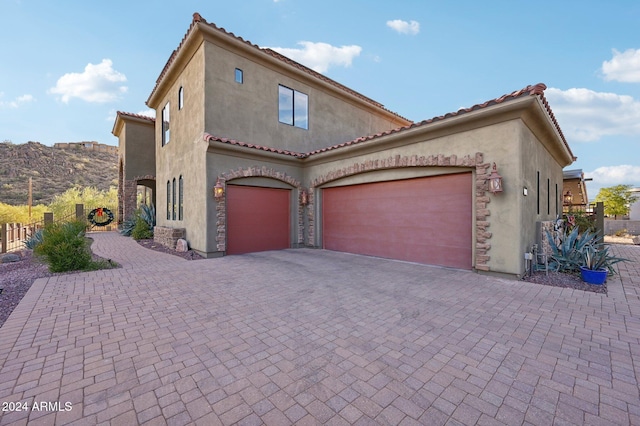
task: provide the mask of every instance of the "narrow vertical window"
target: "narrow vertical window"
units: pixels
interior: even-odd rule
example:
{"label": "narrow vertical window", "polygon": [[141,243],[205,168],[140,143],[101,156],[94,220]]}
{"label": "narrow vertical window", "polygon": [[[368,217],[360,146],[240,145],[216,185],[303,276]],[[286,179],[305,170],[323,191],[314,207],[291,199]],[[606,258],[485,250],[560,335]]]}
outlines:
{"label": "narrow vertical window", "polygon": [[537,175],[537,213],[539,216],[540,212],[540,173],[538,170]]}
{"label": "narrow vertical window", "polygon": [[279,122],[286,124],[293,125],[293,90],[283,86],[279,86]]}
{"label": "narrow vertical window", "polygon": [[184,195],[183,192],[184,188],[183,183],[183,177],[184,176],[180,175],[179,180],[179,193],[178,218],[179,220],[183,220],[183,199]]}
{"label": "narrow vertical window", "polygon": [[168,101],[165,106],[162,110],[162,146],[168,144],[170,140],[170,105]]}
{"label": "narrow vertical window", "polygon": [[176,220],[176,180],[177,179],[173,178],[173,182],[172,203],[172,216],[173,220]]}
{"label": "narrow vertical window", "polygon": [[167,220],[170,220],[171,218],[171,185],[170,181],[167,181],[167,206]]}
{"label": "narrow vertical window", "polygon": [[555,215],[558,216],[559,212],[559,208],[558,185],[556,182],[555,187]]}
{"label": "narrow vertical window", "polygon": [[547,182],[547,213],[549,216],[550,212],[550,180],[548,177]]}
{"label": "narrow vertical window", "polygon": [[235,70],[235,79],[236,83],[243,84],[243,72],[241,69],[237,68]]}
{"label": "narrow vertical window", "polygon": [[294,126],[304,129],[308,129],[308,95],[295,91],[294,94]]}
{"label": "narrow vertical window", "polygon": [[184,99],[184,89],[182,86],[179,88],[178,95],[178,109],[181,110],[182,110],[184,103],[183,105]]}

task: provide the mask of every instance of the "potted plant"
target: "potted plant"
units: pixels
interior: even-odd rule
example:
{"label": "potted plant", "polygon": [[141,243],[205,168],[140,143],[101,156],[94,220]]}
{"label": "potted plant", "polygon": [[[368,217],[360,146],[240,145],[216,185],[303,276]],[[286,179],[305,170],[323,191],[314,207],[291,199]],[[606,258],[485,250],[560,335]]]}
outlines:
{"label": "potted plant", "polygon": [[590,284],[602,285],[607,279],[608,273],[615,274],[613,267],[614,264],[626,260],[624,259],[612,256],[608,253],[608,247],[606,247],[602,244],[588,244],[583,248],[582,255],[582,263],[580,266],[581,276],[584,281]]}

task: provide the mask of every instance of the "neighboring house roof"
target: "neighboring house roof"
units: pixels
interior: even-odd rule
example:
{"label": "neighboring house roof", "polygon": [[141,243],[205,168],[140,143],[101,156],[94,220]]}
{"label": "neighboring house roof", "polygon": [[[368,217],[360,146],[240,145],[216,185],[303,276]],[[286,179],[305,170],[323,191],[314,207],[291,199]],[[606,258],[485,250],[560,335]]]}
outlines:
{"label": "neighboring house roof", "polygon": [[206,134],[204,136],[205,141],[213,141],[250,148],[293,156],[299,158],[305,158],[316,154],[370,141],[381,137],[406,131],[433,123],[445,120],[475,111],[481,110],[491,106],[511,101],[526,96],[538,96],[542,103],[550,119],[561,138],[563,143],[569,154],[575,162],[576,157],[574,156],[554,115],[544,95],[545,85],[541,83],[535,85],[531,85],[519,90],[492,100],[440,116],[387,131],[365,136],[339,144],[305,153],[294,152],[267,147],[255,144],[237,141],[232,139],[222,138]]}
{"label": "neighboring house roof", "polygon": [[387,109],[381,104],[305,66],[269,48],[262,48],[224,29],[206,21],[199,13],[194,13],[192,22],[185,35],[177,48],[172,53],[159,76],[153,89],[147,101],[147,105],[158,89],[162,81],[169,71],[172,65],[189,38],[190,35],[199,24],[206,25],[207,28],[217,31],[218,33],[241,42],[258,52],[276,59],[286,65],[302,71],[311,77],[329,84],[339,90],[349,94],[361,100],[398,117],[407,122],[412,122],[396,113]]}
{"label": "neighboring house roof", "polygon": [[120,131],[120,127],[123,125],[123,121],[128,119],[134,121],[142,122],[155,123],[155,118],[139,114],[117,111],[116,119],[113,126],[112,131],[113,135],[117,136]]}

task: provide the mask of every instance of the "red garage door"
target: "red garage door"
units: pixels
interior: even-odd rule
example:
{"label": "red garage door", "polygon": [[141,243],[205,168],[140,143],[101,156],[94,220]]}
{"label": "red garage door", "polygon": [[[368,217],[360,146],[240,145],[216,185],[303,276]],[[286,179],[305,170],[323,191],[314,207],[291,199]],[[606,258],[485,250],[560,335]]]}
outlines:
{"label": "red garage door", "polygon": [[290,248],[290,190],[258,187],[228,185],[226,197],[227,209],[227,254],[236,254]]}
{"label": "red garage door", "polygon": [[323,226],[323,245],[325,249],[466,269],[472,269],[472,173],[463,173],[430,177],[338,187],[324,189],[322,202]]}

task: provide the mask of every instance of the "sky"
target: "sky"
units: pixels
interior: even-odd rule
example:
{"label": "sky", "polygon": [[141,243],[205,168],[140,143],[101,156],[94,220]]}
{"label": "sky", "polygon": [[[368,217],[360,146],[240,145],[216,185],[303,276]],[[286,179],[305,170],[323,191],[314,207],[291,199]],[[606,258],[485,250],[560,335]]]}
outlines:
{"label": "sky", "polygon": [[259,46],[272,48],[379,102],[387,108],[411,120],[420,121],[485,102],[540,82],[548,86],[545,95],[577,160],[565,169],[582,169],[591,181],[586,184],[592,201],[600,188],[621,184],[640,186],[640,3],[636,0],[597,1],[585,0],[494,1],[460,0],[453,2],[422,0],[238,0],[122,1],[94,2],[70,0],[0,0],[0,140],[18,144],[33,140],[50,146],[57,142],[96,141],[111,145],[119,143],[111,133],[117,111],[152,114],[145,104],[165,63],[183,38],[196,11],[207,20]]}

